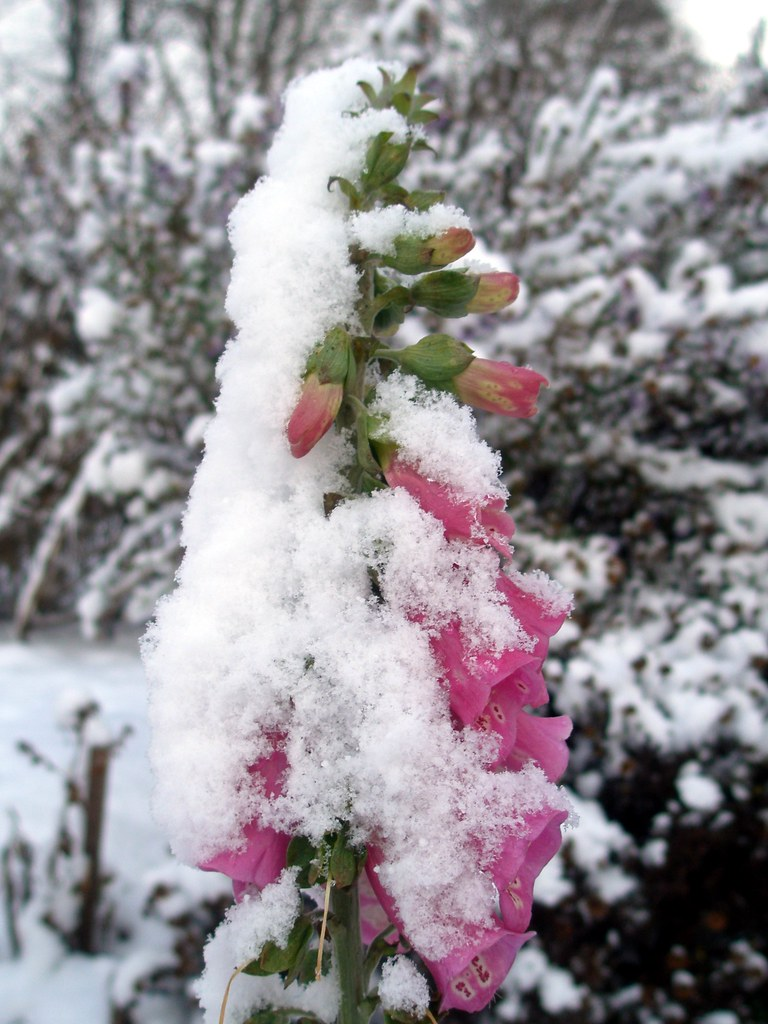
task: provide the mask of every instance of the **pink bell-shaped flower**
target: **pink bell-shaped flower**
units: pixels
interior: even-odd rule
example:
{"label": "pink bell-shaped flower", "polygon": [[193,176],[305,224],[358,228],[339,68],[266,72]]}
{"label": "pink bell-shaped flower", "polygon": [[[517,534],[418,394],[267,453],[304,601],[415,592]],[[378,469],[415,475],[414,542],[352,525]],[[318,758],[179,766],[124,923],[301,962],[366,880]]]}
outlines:
{"label": "pink bell-shaped flower", "polygon": [[506,557],[512,557],[508,541],[514,532],[514,520],[505,510],[505,502],[501,496],[490,494],[481,499],[472,499],[463,497],[446,486],[424,476],[400,457],[396,451],[383,457],[385,478],[390,486],[404,488],[419,504],[423,509],[441,521],[449,538],[463,538],[479,544],[487,544]]}

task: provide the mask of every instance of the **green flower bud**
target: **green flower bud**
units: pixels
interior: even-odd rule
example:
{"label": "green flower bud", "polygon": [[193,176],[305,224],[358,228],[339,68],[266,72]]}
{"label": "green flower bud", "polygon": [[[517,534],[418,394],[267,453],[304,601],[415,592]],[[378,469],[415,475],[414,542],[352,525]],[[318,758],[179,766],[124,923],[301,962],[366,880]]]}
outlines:
{"label": "green flower bud", "polygon": [[448,270],[428,274],[419,279],[411,288],[411,295],[415,304],[423,307],[440,316],[449,317],[460,317],[467,314],[469,305],[477,293],[479,282],[477,276],[471,276],[461,272]]}
{"label": "green flower bud", "polygon": [[472,249],[475,243],[474,235],[467,228],[449,228],[438,236],[422,239],[407,235],[398,236],[394,242],[395,253],[379,257],[384,264],[402,273],[411,275],[418,274],[431,269],[438,269],[458,259]]}
{"label": "green flower bud", "polygon": [[417,376],[427,384],[436,387],[448,387],[455,376],[467,368],[475,357],[470,347],[446,334],[433,334],[425,337],[415,344],[397,352],[397,363],[404,370]]}

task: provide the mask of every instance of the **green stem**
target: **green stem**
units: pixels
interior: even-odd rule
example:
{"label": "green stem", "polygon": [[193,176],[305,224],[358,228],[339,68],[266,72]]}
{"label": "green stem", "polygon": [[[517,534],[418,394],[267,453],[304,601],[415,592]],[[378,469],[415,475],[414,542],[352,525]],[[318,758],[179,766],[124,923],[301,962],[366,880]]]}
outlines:
{"label": "green stem", "polygon": [[337,1024],[366,1024],[360,1009],[363,999],[363,951],[360,934],[358,883],[357,879],[351,886],[342,888],[338,886],[333,887],[331,898],[331,917],[329,925],[333,941],[334,958],[338,974],[340,990],[340,1004]]}

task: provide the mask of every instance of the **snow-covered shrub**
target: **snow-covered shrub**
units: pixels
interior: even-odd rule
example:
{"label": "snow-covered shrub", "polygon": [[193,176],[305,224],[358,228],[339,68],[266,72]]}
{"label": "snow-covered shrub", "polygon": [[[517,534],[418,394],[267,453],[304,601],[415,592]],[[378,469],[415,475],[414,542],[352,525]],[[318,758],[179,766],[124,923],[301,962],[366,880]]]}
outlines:
{"label": "snow-covered shrub", "polygon": [[[36,610],[67,608],[76,594],[81,622],[91,633],[118,614],[131,621],[143,621],[175,570],[178,558],[178,524],[191,472],[199,456],[203,423],[212,406],[211,368],[226,339],[229,325],[219,309],[228,263],[225,223],[233,197],[256,175],[247,151],[226,139],[172,151],[156,138],[136,133],[102,146],[84,141],[76,148],[70,173],[59,172],[37,183],[36,192],[51,190],[49,199],[66,223],[50,243],[62,266],[60,279],[53,263],[46,267],[55,280],[36,286],[40,301],[60,303],[57,322],[72,332],[54,343],[35,339],[29,315],[12,341],[12,352],[32,366],[44,360],[37,378],[27,370],[23,385],[30,389],[19,413],[8,414],[9,434],[5,444],[0,532],[10,553],[5,601],[15,591],[15,618],[21,630],[33,619]],[[21,254],[9,240],[17,278],[26,273],[36,247]],[[34,293],[28,285],[15,296],[22,316]]]}
{"label": "snow-covered shrub", "polygon": [[702,1020],[719,1011],[745,1022],[761,1018],[768,982],[764,874],[768,837],[760,807],[768,765],[766,493],[768,444],[768,246],[765,197],[768,192],[768,109],[754,99],[749,110],[726,102],[718,113],[659,129],[653,96],[624,98],[615,75],[601,71],[580,103],[559,100],[544,107],[530,142],[528,167],[498,232],[526,286],[515,316],[487,335],[489,350],[537,361],[552,380],[543,415],[522,447],[513,423],[498,424],[492,436],[509,441],[508,481],[534,530],[519,538],[518,554],[529,551],[576,591],[578,612],[560,641],[556,707],[578,720],[570,775],[582,823],[553,869],[539,928],[546,953],[538,953],[532,984],[512,974],[509,999],[497,1011],[508,1019],[637,1022]]}

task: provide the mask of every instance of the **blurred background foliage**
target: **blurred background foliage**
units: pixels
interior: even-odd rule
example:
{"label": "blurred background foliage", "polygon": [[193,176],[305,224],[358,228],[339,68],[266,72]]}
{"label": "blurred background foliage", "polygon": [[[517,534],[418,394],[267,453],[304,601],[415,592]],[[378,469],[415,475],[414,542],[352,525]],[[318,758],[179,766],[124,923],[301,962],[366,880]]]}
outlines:
{"label": "blurred background foliage", "polygon": [[[710,71],[659,0],[50,0],[57,44],[24,98],[8,102],[0,158],[0,612],[18,631],[75,619],[88,637],[147,619],[178,565],[180,518],[215,396],[214,365],[231,332],[222,307],[231,259],[225,230],[228,211],[264,170],[265,151],[280,120],[280,94],[293,75],[361,53],[418,66],[423,87],[439,97],[440,118],[429,130],[436,157],[421,160],[421,185],[442,188],[471,215],[489,262],[517,271],[525,287],[509,314],[459,324],[458,333],[484,354],[532,365],[552,381],[533,422],[482,421],[487,438],[503,451],[522,565],[543,566],[576,593],[577,610],[553,649],[554,708],[576,720],[569,777],[581,823],[543,879],[534,923],[540,938],[524,950],[494,1013],[501,1019],[582,1024],[749,1024],[768,1019],[767,777],[768,773],[768,78],[757,35],[726,83],[714,89]],[[442,326],[426,316],[424,333]]]}

